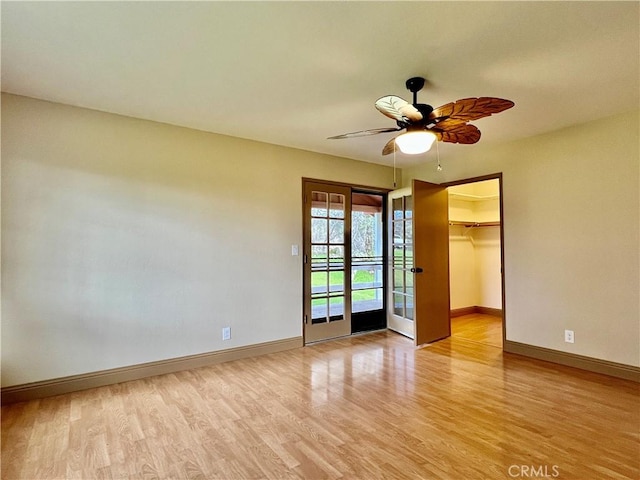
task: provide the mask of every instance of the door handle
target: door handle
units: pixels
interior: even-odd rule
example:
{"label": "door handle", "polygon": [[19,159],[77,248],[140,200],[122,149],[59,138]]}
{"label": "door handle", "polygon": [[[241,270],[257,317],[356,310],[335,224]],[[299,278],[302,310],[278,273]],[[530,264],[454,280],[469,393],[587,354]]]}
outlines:
{"label": "door handle", "polygon": [[423,271],[423,269],[419,267],[415,267],[410,269],[410,271],[413,273],[422,273]]}

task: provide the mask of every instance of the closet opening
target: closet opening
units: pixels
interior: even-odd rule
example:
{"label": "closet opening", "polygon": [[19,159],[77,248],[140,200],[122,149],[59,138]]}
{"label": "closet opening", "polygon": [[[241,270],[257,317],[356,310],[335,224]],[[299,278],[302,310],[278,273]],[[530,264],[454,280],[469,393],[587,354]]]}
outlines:
{"label": "closet opening", "polygon": [[450,279],[450,316],[452,337],[496,347],[503,349],[505,336],[503,258],[502,200],[501,173],[496,175],[465,180],[448,184],[449,208],[449,257]]}

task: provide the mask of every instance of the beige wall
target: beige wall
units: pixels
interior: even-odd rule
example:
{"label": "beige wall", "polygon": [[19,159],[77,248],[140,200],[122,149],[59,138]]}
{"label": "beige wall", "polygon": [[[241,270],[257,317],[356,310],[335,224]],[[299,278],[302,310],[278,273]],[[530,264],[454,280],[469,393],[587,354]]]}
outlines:
{"label": "beige wall", "polygon": [[[291,245],[302,243],[301,177],[309,177],[391,188],[393,176],[390,168],[14,96],[2,95],[2,386],[12,385],[300,336],[302,308],[302,257],[291,256]],[[221,341],[221,327],[231,326],[231,341]]]}
{"label": "beige wall", "polygon": [[[291,257],[291,244],[301,244],[301,176],[391,188],[393,175],[390,168],[3,94],[2,101],[2,386],[12,385],[292,337],[301,335],[301,257]],[[639,270],[639,118],[635,112],[496,147],[460,147],[461,156],[443,162],[445,171],[437,173],[432,162],[403,171],[403,177],[443,182],[503,171],[507,339],[636,366],[640,365]],[[575,329],[576,344],[563,343],[564,328]],[[232,340],[221,341],[221,327],[232,326]]]}
{"label": "beige wall", "polygon": [[478,298],[476,305],[486,307],[497,309],[502,309],[502,295],[501,276],[500,271],[501,267],[500,254],[500,231],[498,226],[474,229],[471,235],[474,243],[475,265],[475,277],[477,282]]}
{"label": "beige wall", "polygon": [[[506,336],[510,340],[634,366],[640,366],[640,306],[639,302],[640,232],[639,172],[640,158],[639,115],[637,111],[494,147],[479,144],[472,147],[457,146],[460,152],[456,157],[443,161],[444,171],[437,172],[433,161],[402,171],[405,185],[413,178],[439,183],[499,172],[503,173],[503,210],[506,293]],[[575,344],[564,343],[564,329],[575,330]]]}
{"label": "beige wall", "polygon": [[449,226],[450,295],[450,309],[478,306],[501,309],[502,305],[500,267],[500,231],[498,226],[469,229],[462,226]]}

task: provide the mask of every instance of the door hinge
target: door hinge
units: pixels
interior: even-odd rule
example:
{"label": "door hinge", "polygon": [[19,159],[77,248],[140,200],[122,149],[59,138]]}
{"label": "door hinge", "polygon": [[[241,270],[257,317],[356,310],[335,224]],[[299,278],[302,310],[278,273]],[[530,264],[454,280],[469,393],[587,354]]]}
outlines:
{"label": "door hinge", "polygon": [[307,257],[307,256],[305,253],[303,256],[303,263],[305,263],[306,264],[308,260]]}
{"label": "door hinge", "polygon": [[305,314],[304,317],[304,323],[307,324],[308,322],[308,315]]}

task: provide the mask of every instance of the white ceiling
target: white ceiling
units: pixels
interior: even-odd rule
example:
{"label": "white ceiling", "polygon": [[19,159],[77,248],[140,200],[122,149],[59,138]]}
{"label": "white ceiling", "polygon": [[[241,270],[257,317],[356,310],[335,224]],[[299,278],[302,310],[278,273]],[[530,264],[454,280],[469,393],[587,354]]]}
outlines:
{"label": "white ceiling", "polygon": [[[464,97],[493,96],[514,100],[515,108],[475,123],[483,133],[481,143],[510,141],[640,107],[640,3],[636,2],[5,2],[1,4],[2,65],[2,91],[213,132],[378,163],[388,163],[393,160],[380,154],[391,133],[345,140],[326,140],[328,136],[365,129],[395,126],[394,122],[374,110],[374,100],[390,93],[412,100],[404,81],[411,76],[425,76],[429,81],[418,100],[436,106]],[[444,156],[475,146],[442,144],[439,152]],[[400,166],[426,161],[431,157],[398,155]]]}

